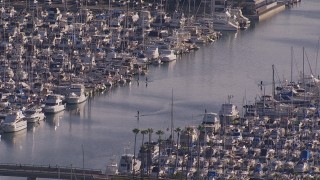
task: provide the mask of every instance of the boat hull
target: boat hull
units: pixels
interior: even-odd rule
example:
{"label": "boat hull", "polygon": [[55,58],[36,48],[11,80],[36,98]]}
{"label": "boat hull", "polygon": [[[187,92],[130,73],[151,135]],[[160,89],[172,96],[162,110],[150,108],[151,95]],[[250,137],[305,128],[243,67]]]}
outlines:
{"label": "boat hull", "polygon": [[28,116],[30,117],[25,117],[25,120],[29,123],[33,123],[38,122],[44,120],[45,117],[44,114],[37,114],[39,115]]}
{"label": "boat hull", "polygon": [[20,121],[19,123],[7,124],[2,124],[1,129],[2,127],[3,132],[7,133],[20,131],[27,128],[27,121]]}
{"label": "boat hull", "polygon": [[63,105],[64,106],[60,106],[46,107],[46,105],[43,109],[44,113],[52,113],[50,114],[54,113],[57,113],[62,111],[65,110],[65,106]]}
{"label": "boat hull", "polygon": [[87,96],[78,96],[76,97],[67,97],[66,99],[66,103],[69,104],[78,104],[82,103],[87,100]]}

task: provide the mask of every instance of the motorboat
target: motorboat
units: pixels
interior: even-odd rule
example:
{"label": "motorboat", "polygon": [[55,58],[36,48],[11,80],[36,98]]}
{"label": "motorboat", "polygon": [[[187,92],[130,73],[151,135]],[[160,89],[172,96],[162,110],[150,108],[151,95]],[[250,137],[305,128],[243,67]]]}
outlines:
{"label": "motorboat", "polygon": [[234,9],[230,9],[230,12],[231,16],[235,16],[236,19],[239,24],[240,28],[241,29],[245,29],[249,27],[251,22],[249,19],[242,14],[242,10],[239,8],[232,8]]}
{"label": "motorboat", "polygon": [[42,108],[39,106],[33,106],[28,108],[24,111],[25,119],[28,123],[33,123],[38,122],[44,120],[45,116],[43,112],[42,113]]}
{"label": "motorboat", "polygon": [[117,175],[119,173],[118,170],[118,163],[114,160],[116,159],[111,159],[109,163],[107,165],[105,174],[108,175]]}
{"label": "motorboat", "polygon": [[0,107],[3,108],[8,107],[10,103],[9,102],[8,97],[7,99],[7,95],[0,93]]}
{"label": "motorboat", "polygon": [[154,46],[150,46],[146,49],[145,53],[148,59],[158,59],[159,55],[159,51],[158,47]]}
{"label": "motorboat", "polygon": [[228,96],[228,101],[227,103],[223,103],[219,112],[220,121],[222,121],[221,125],[226,125],[231,124],[232,121],[239,118],[240,117],[239,112],[236,105],[232,104],[230,101],[232,96]]}
{"label": "motorboat", "polygon": [[125,154],[121,156],[118,170],[120,174],[130,174],[137,173],[139,172],[140,164],[141,166],[141,161],[137,159],[134,159],[134,155],[130,154]]}
{"label": "motorboat", "polygon": [[164,50],[161,50],[159,58],[160,58],[161,62],[170,62],[176,60],[177,56],[175,54],[173,50],[166,49],[162,49]]}
{"label": "motorboat", "polygon": [[220,127],[220,123],[218,115],[216,113],[210,112],[208,113],[206,112],[203,117],[202,125],[207,129],[205,130],[216,132]]}
{"label": "motorboat", "polygon": [[72,84],[70,87],[69,91],[69,95],[66,98],[66,103],[69,104],[78,104],[83,102],[87,100],[88,96],[85,92],[85,86],[82,84]]}
{"label": "motorboat", "polygon": [[240,28],[239,24],[236,20],[236,19],[231,16],[228,10],[224,12],[220,12],[222,13],[216,12],[213,16],[213,27],[215,31],[236,31]]}
{"label": "motorboat", "polygon": [[308,162],[298,162],[294,168],[294,172],[297,173],[303,173],[307,171],[308,171],[309,167],[310,166],[306,163]]}
{"label": "motorboat", "polygon": [[58,94],[51,94],[47,95],[47,97],[45,101],[45,106],[43,108],[44,113],[56,113],[64,110],[65,108],[65,104],[63,102],[63,96]]}
{"label": "motorboat", "polygon": [[3,131],[4,132],[14,132],[22,130],[27,128],[27,121],[23,118],[25,117],[22,112],[23,111],[17,110],[15,111],[13,111],[6,116],[2,124],[1,123],[1,128]]}

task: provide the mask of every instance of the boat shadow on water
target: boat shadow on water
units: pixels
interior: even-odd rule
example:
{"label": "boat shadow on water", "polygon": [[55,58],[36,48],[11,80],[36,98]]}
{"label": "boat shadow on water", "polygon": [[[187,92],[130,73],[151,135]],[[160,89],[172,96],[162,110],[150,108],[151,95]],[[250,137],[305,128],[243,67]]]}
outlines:
{"label": "boat shadow on water", "polygon": [[69,113],[69,114],[77,116],[81,114],[81,112],[83,112],[85,108],[86,104],[87,101],[84,101],[84,102],[77,104],[72,104],[68,105],[67,103],[66,107],[66,111],[70,112]]}
{"label": "boat shadow on water", "polygon": [[60,125],[60,121],[62,118],[64,114],[64,111],[62,111],[57,113],[51,114],[46,114],[46,117],[45,122],[46,122],[52,127],[54,127],[55,131]]}
{"label": "boat shadow on water", "polygon": [[5,133],[1,134],[1,136],[0,141],[1,141],[14,146],[15,145],[17,145],[23,142],[25,142],[26,135],[27,133],[27,129],[25,129],[15,132]]}

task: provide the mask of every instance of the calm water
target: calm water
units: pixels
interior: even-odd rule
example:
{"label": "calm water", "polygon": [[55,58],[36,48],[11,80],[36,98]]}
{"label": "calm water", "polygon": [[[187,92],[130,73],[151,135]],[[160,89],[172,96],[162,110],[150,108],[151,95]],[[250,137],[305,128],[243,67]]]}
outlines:
{"label": "calm water", "polygon": [[[286,10],[266,20],[252,25],[251,29],[235,33],[226,34],[215,43],[201,47],[198,51],[185,55],[175,62],[157,67],[151,67],[147,77],[150,82],[147,87],[141,76],[139,85],[135,82],[128,86],[114,88],[110,92],[96,96],[80,106],[48,118],[46,121],[17,133],[3,135],[0,144],[0,163],[44,164],[72,166],[82,167],[82,145],[84,150],[85,168],[105,169],[107,162],[112,155],[119,156],[124,153],[124,148],[129,147],[128,152],[133,152],[133,137],[132,129],[137,127],[141,129],[152,128],[156,130],[161,129],[169,133],[166,129],[170,127],[170,115],[172,94],[173,90],[174,114],[174,122],[176,127],[181,127],[198,124],[202,119],[201,115],[205,110],[218,112],[221,104],[226,101],[229,94],[235,97],[231,100],[241,107],[244,96],[249,101],[253,101],[255,97],[261,93],[260,89],[257,84],[262,80],[268,84],[272,79],[272,64],[276,66],[277,80],[290,79],[290,48],[294,47],[294,78],[298,78],[298,71],[302,71],[302,47],[306,47],[306,52],[313,71],[315,70],[317,46],[320,35],[320,3],[316,0],[305,0],[297,6]],[[142,117],[138,123],[135,115],[138,110],[143,114],[151,115]],[[271,86],[266,86],[266,92],[270,93]],[[320,73],[319,67],[316,72]]]}

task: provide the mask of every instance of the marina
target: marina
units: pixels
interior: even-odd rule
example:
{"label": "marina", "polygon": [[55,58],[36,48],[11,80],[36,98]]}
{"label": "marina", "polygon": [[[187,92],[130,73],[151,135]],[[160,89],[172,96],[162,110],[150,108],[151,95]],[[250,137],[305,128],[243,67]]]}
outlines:
{"label": "marina", "polygon": [[[272,63],[276,67],[275,72],[282,74],[275,78],[277,82],[290,74],[290,47],[295,46],[296,54],[302,54],[300,49],[304,46],[306,50],[304,57],[308,56],[308,62],[314,63],[318,35],[314,32],[307,36],[302,42],[296,39],[298,28],[287,34],[283,34],[286,28],[279,24],[284,23],[284,19],[290,16],[297,16],[309,23],[308,18],[298,16],[302,8],[306,8],[315,12],[320,10],[312,9],[312,2],[303,2],[297,7],[292,7],[269,19],[258,23],[254,22],[245,31],[225,32],[212,44],[198,44],[201,40],[197,38],[197,51],[186,51],[182,49],[175,52],[186,52],[175,59],[165,63],[157,61],[151,63],[145,60],[140,50],[134,63],[127,54],[113,53],[113,66],[120,69],[111,69],[104,72],[108,77],[104,78],[102,82],[93,77],[101,77],[101,71],[106,70],[106,66],[98,66],[98,55],[90,61],[90,54],[79,55],[77,62],[83,62],[78,68],[89,74],[78,74],[74,76],[68,67],[74,63],[68,61],[62,51],[54,56],[54,62],[62,62],[63,70],[58,67],[62,64],[49,63],[50,73],[44,73],[44,78],[48,80],[47,84],[40,84],[41,93],[60,92],[65,92],[66,98],[69,93],[68,87],[72,83],[83,83],[90,95],[82,104],[70,103],[65,106],[65,110],[46,116],[45,120],[38,123],[33,123],[25,129],[13,134],[3,133],[0,144],[4,147],[0,153],[9,155],[3,161],[4,163],[47,164],[61,164],[66,166],[85,167],[102,169],[106,167],[107,156],[116,154],[120,158],[123,147],[129,147],[128,154],[133,154],[136,148],[137,158],[141,143],[149,141],[146,135],[142,137],[141,132],[137,135],[138,145],[134,149],[132,129],[137,128],[141,131],[150,128],[155,129],[151,140],[156,142],[158,138],[169,139],[173,131],[171,124],[174,119],[174,126],[183,129],[201,124],[205,109],[216,113],[219,119],[229,116],[224,112],[228,111],[228,101],[232,99],[237,106],[242,118],[245,114],[243,95],[250,100],[246,110],[261,117],[267,115],[262,113],[276,114],[276,110],[254,107],[254,102],[260,98],[268,98],[274,102],[272,97],[283,103],[287,102],[302,104],[314,98],[308,89],[304,86],[294,89],[295,99],[284,99],[291,84],[282,83],[282,89],[277,89],[277,96],[267,96],[271,91],[271,86]],[[240,120],[241,127],[237,124],[222,131],[223,123],[217,126],[215,131],[220,131],[214,139],[225,144],[216,144],[216,149],[220,151],[215,158],[220,163],[221,154],[229,153],[233,157],[238,153],[231,148],[253,141],[259,143],[263,142],[267,149],[281,150],[281,140],[271,142],[278,145],[272,145],[266,137],[282,138],[285,133],[269,128],[270,132],[258,140],[243,134],[258,133],[261,129],[250,131],[241,128],[249,126],[248,122]],[[312,142],[312,148],[308,149],[300,143],[300,150],[294,158],[283,155],[271,156],[291,159],[292,168],[283,171],[301,173],[300,176],[309,175],[311,170],[316,175],[316,142]],[[177,167],[167,162],[172,161],[175,157],[168,154],[156,155],[170,145],[164,143],[159,145],[160,151],[154,152],[155,162],[163,161],[162,167],[148,167],[148,161],[141,161],[143,165],[147,165],[145,171],[136,170],[137,176],[149,174],[155,176],[165,177],[172,172],[172,167]],[[179,166],[188,177],[194,177],[198,169],[199,162],[196,157],[199,148],[203,150],[206,146],[197,146],[197,142],[201,138],[195,137],[191,152],[196,159],[189,158],[180,160],[190,163]],[[239,171],[236,162],[216,164],[215,170],[208,169],[202,177],[212,174],[233,177]],[[280,112],[300,119],[307,113],[308,117],[316,117],[314,107],[292,109],[288,108]],[[256,175],[264,178],[274,161],[261,162],[252,163],[252,167],[257,166],[262,168],[245,170],[249,172],[243,177],[252,177],[251,173],[257,171]],[[13,86],[12,81],[16,81],[14,73],[9,68],[6,72],[7,86]],[[257,126],[254,122],[259,122],[262,128],[270,125],[268,119],[257,119],[250,121],[252,126]],[[22,104],[24,95],[16,93],[17,97],[7,96],[10,101],[19,99]],[[305,153],[313,155],[307,155],[308,162],[296,160]],[[171,146],[171,153],[178,147],[190,147],[182,144]],[[308,24],[307,28],[311,31],[317,28],[317,24]],[[302,56],[294,59],[296,64],[302,64]],[[33,98],[34,102],[45,102],[44,98]],[[224,102],[226,110],[219,113],[221,106]],[[298,72],[294,72],[294,80],[299,80]],[[58,86],[51,87],[48,83],[50,78],[53,83]],[[225,122],[233,124],[236,117]],[[266,105],[266,100],[262,99],[259,104]],[[125,68],[121,61],[133,68]],[[291,119],[286,122],[291,124],[297,120]],[[87,71],[95,65],[97,68],[92,71]],[[195,133],[200,135],[197,128],[193,128]],[[225,98],[228,94],[232,94],[233,98]],[[141,112],[138,119],[136,115],[137,110]],[[32,79],[21,76],[22,80]],[[180,32],[177,37],[186,35]],[[51,148],[55,155],[50,156]],[[260,56],[269,52],[269,56]],[[302,133],[302,129],[298,129],[298,134]],[[301,135],[302,139],[310,135]],[[225,161],[231,158],[225,155]],[[280,175],[285,175],[279,168]],[[255,155],[253,159],[262,158]],[[256,41],[248,36],[256,37]],[[27,70],[20,67],[21,72]],[[84,77],[90,77],[87,82]],[[307,122],[301,122],[305,127]],[[296,69],[303,69],[297,65]],[[68,100],[62,98],[60,102]],[[314,133],[313,129],[307,129]],[[278,32],[275,37],[274,31]],[[278,105],[285,108],[283,104]],[[80,158],[83,154],[84,160]],[[32,155],[27,157],[27,153]],[[188,139],[187,135],[184,140]]]}

